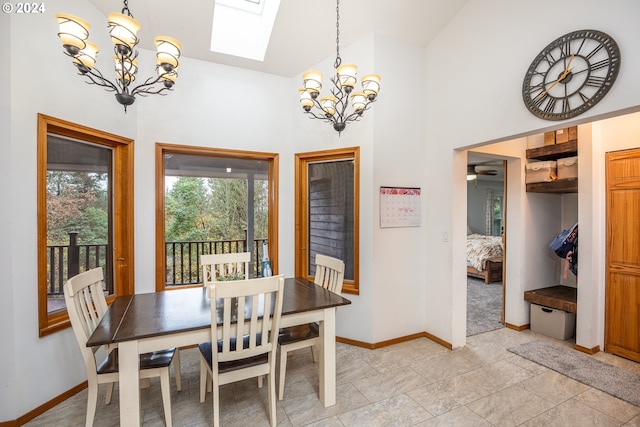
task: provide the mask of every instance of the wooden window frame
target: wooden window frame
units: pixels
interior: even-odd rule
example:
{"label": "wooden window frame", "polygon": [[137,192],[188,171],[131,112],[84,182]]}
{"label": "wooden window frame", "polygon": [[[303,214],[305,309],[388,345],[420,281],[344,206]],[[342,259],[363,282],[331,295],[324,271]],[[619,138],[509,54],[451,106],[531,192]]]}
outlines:
{"label": "wooden window frame", "polygon": [[38,240],[37,255],[39,336],[43,337],[69,327],[70,323],[66,309],[49,314],[47,304],[47,216],[46,195],[47,173],[47,135],[52,134],[100,145],[113,149],[113,190],[114,194],[112,215],[114,216],[113,227],[114,295],[107,298],[109,304],[117,295],[129,295],[134,293],[134,182],[133,178],[134,164],[134,140],[45,115],[38,113],[37,148],[37,230]]}
{"label": "wooden window frame", "polygon": [[[278,221],[279,155],[275,153],[249,151],[160,143],[156,143],[155,157],[156,161],[156,230],[155,234],[156,248],[156,292],[175,289],[165,287],[165,262],[166,258],[165,235],[165,177],[164,158],[165,154],[184,155],[192,155],[208,157],[221,157],[264,161],[268,162],[268,174],[269,188],[268,201],[269,211],[268,228],[269,256],[273,274],[278,274]],[[197,287],[195,286],[185,285],[178,288]]]}
{"label": "wooden window frame", "polygon": [[310,281],[314,279],[309,273],[306,262],[308,235],[308,199],[307,176],[308,164],[312,163],[352,159],[354,163],[354,204],[353,208],[354,216],[354,241],[353,245],[354,269],[354,280],[345,280],[342,289],[343,293],[359,295],[359,215],[360,199],[359,195],[360,185],[360,147],[350,147],[332,150],[327,150],[295,154],[294,178],[295,186],[295,251],[295,277],[307,277]]}

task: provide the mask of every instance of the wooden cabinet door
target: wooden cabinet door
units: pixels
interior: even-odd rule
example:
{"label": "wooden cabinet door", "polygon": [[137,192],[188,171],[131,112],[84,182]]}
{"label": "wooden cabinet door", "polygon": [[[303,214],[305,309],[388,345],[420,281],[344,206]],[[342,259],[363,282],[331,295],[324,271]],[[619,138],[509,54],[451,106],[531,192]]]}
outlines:
{"label": "wooden cabinet door", "polygon": [[607,182],[607,220],[606,283],[605,310],[605,351],[640,362],[640,149],[635,149],[617,152],[607,153],[606,158]]}

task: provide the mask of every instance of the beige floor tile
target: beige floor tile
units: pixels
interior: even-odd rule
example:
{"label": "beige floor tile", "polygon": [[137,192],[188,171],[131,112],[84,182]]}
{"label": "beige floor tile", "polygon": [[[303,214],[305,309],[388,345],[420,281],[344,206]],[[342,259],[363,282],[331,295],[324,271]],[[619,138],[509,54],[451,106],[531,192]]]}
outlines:
{"label": "beige floor tile", "polygon": [[365,359],[369,365],[380,372],[385,372],[399,368],[407,367],[420,360],[427,358],[434,357],[438,354],[447,354],[447,349],[441,346],[439,349],[433,348],[429,351],[425,351],[416,346],[406,343],[402,343],[395,346],[386,347],[373,352]]}
{"label": "beige floor tile", "polygon": [[470,403],[466,406],[493,424],[494,426],[505,427],[517,426],[526,421],[552,408],[553,404],[527,391],[518,385],[515,385]]}
{"label": "beige floor tile", "polygon": [[596,389],[591,388],[576,396],[575,400],[579,401],[611,417],[623,422],[628,422],[640,414],[640,408],[626,402],[601,391]]}
{"label": "beige floor tile", "polygon": [[463,406],[428,420],[415,426],[416,427],[453,427],[451,426],[460,427],[491,427],[492,424],[475,413],[468,408]]}
{"label": "beige floor tile", "polygon": [[474,335],[466,338],[468,345],[475,347],[489,344],[501,341],[505,339],[511,339],[519,335],[519,333],[513,330],[506,328],[502,328],[489,334],[486,333]]}
{"label": "beige floor tile", "polygon": [[497,361],[509,358],[513,356],[513,353],[508,352],[502,340],[486,343],[481,345],[465,347],[457,352],[477,365],[487,365]]}
{"label": "beige floor tile", "polygon": [[305,427],[345,427],[345,425],[339,420],[337,416],[336,416],[325,419],[316,422],[305,425]]}
{"label": "beige floor tile", "polygon": [[463,374],[482,367],[477,361],[470,360],[459,353],[449,352],[441,356],[418,361],[411,365],[412,369],[425,378],[428,383],[437,382]]}
{"label": "beige floor tile", "polygon": [[338,417],[345,426],[381,427],[402,426],[410,426],[428,419],[432,417],[432,415],[410,398],[403,394],[400,394],[355,410],[341,414]]}
{"label": "beige floor tile", "polygon": [[379,374],[379,371],[374,368],[365,361],[356,359],[346,358],[348,359],[340,359],[337,367],[336,380],[338,384],[343,384],[352,382]]}
{"label": "beige floor tile", "polygon": [[413,399],[433,415],[440,415],[451,410],[484,397],[488,395],[490,391],[461,376],[460,376],[424,386],[406,393]]}
{"label": "beige floor tile", "polygon": [[577,395],[587,390],[589,387],[577,381],[553,371],[549,370],[528,380],[522,382],[521,384],[526,390],[557,405],[572,398]]}
{"label": "beige floor tile", "polygon": [[464,374],[464,377],[483,387],[493,393],[530,378],[534,376],[532,372],[512,363],[507,360],[499,360],[499,361]]}
{"label": "beige floor tile", "polygon": [[337,385],[337,401],[336,405],[326,408],[320,402],[316,394],[312,394],[289,399],[283,402],[283,406],[287,415],[293,426],[300,426],[326,419],[370,404],[370,402],[351,384]]}
{"label": "beige floor tile", "polygon": [[524,427],[559,426],[572,426],[589,427],[587,426],[609,427],[620,426],[622,423],[592,408],[574,400],[569,400],[534,418],[523,424]]}
{"label": "beige floor tile", "polygon": [[638,416],[637,416],[628,422],[624,424],[624,427],[640,427],[640,415]]}
{"label": "beige floor tile", "polygon": [[[284,398],[309,394],[316,392],[316,388],[314,386],[307,377],[304,372],[299,371],[295,372],[287,372],[285,376],[285,385],[283,397]],[[276,384],[276,389],[278,386]]]}
{"label": "beige floor tile", "polygon": [[526,359],[517,355],[512,355],[514,356],[510,358],[504,360],[506,360],[513,364],[521,367],[537,375],[538,375],[549,370],[549,368]]}
{"label": "beige floor tile", "polygon": [[423,377],[410,368],[403,367],[397,369],[391,370],[359,380],[353,382],[353,386],[357,388],[370,402],[376,402],[400,394],[413,390],[428,383]]}

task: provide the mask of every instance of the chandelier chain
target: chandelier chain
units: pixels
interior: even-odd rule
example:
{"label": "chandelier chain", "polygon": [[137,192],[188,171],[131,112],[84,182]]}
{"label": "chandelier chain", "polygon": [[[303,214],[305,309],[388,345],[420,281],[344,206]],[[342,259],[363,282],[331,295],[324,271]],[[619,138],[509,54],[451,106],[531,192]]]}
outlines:
{"label": "chandelier chain", "polygon": [[337,18],[336,21],[336,59],[334,64],[334,68],[336,68],[341,65],[341,59],[339,49],[339,38],[340,34],[339,23],[340,16],[339,11],[339,0],[337,0],[336,13]]}
{"label": "chandelier chain", "polygon": [[322,73],[314,70],[303,73],[303,87],[298,90],[303,111],[312,119],[319,119],[332,124],[334,129],[339,134],[346,129],[347,123],[359,121],[365,111],[367,111],[376,100],[380,86],[380,76],[376,74],[367,74],[361,78],[362,89],[354,90],[357,82],[357,68],[356,64],[341,65],[340,48],[340,0],[336,0],[336,57],[334,65],[334,73],[330,78],[329,96],[319,96],[322,88]]}
{"label": "chandelier chain", "polygon": [[134,18],[128,7],[128,0],[123,0],[124,7],[123,8],[121,12],[124,16],[125,12],[129,17]]}

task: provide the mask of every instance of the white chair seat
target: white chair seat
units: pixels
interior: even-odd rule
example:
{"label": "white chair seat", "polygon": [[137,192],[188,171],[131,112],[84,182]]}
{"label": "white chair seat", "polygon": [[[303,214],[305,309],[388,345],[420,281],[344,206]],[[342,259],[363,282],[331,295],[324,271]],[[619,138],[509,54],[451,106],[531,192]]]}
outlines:
{"label": "white chair seat", "polygon": [[[158,368],[168,368],[172,362],[175,354],[175,349],[173,348],[139,355],[140,357],[139,362],[140,370]],[[118,349],[116,348],[110,352],[104,360],[98,365],[97,370],[98,374],[116,373],[119,372]]]}
{"label": "white chair seat", "polygon": [[[268,354],[264,353],[256,356],[243,359],[239,361],[219,362],[218,365],[218,373],[225,373],[244,368],[258,365],[268,363]],[[212,342],[206,342],[198,345],[201,355],[211,370],[212,365]],[[222,341],[218,341],[218,352],[222,352]],[[229,350],[231,351],[235,351],[235,339]],[[245,339],[245,348],[249,348],[248,339],[248,335]]]}

